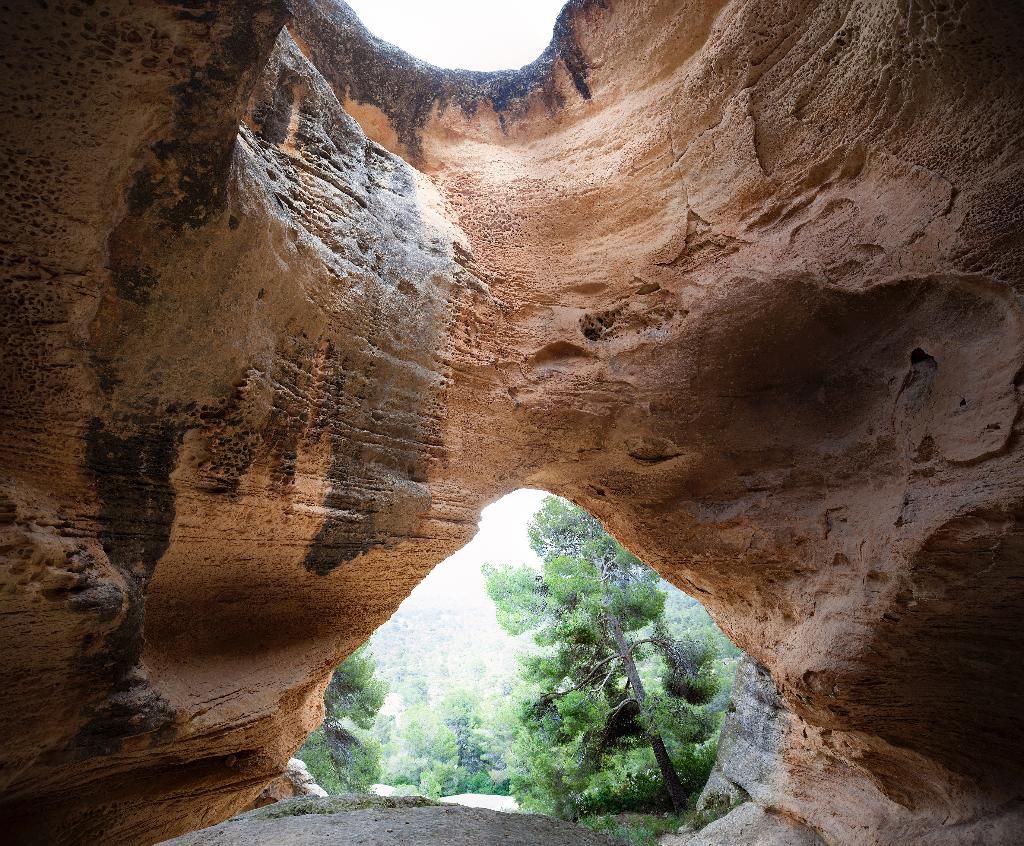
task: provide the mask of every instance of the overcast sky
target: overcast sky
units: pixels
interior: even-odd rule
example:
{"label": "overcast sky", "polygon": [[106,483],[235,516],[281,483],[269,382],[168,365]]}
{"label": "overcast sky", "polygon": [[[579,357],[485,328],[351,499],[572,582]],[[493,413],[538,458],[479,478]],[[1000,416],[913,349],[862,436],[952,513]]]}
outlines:
{"label": "overcast sky", "polygon": [[413,592],[405,602],[415,607],[477,607],[489,614],[494,614],[493,607],[486,593],[480,569],[482,564],[529,564],[539,567],[539,561],[529,546],[527,525],[547,494],[542,491],[523,489],[510,494],[483,510],[478,533],[469,544],[437,566]]}
{"label": "overcast sky", "polygon": [[555,20],[566,0],[347,0],[366,26],[375,34],[421,59],[442,67],[475,70],[497,70],[518,68],[535,60],[550,43]]}

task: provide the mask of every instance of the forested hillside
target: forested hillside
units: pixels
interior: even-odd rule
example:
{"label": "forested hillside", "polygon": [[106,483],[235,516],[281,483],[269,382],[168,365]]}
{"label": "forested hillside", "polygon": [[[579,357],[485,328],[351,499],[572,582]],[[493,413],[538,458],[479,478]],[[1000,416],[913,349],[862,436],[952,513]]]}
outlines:
{"label": "forested hillside", "polygon": [[[539,568],[541,563],[529,545],[526,527],[546,496],[545,492],[524,489],[506,497],[484,511],[478,535],[461,551],[440,564],[400,607],[394,616],[376,631],[369,642],[369,651],[377,663],[377,675],[390,683],[390,695],[383,711],[390,714],[400,703],[409,705],[427,699],[437,701],[452,689],[470,689],[484,697],[511,684],[516,672],[516,655],[531,644],[529,637],[511,638],[499,625],[480,570],[483,565],[527,564]],[[719,647],[723,658],[733,658],[740,653],[716,627],[701,604],[663,580],[659,586],[666,592],[665,617],[678,632],[707,632]]]}
{"label": "forested hillside", "polygon": [[[493,607],[482,582],[473,584],[473,595],[454,597],[448,602],[433,593],[411,598],[369,641],[369,652],[377,662],[377,676],[388,681],[390,693],[384,708],[386,713],[402,706],[428,700],[436,701],[453,689],[473,690],[483,696],[509,687],[515,679],[517,654],[531,647],[529,637],[512,638],[498,625]],[[665,616],[674,632],[707,632],[720,649],[723,659],[733,661],[740,653],[714,624],[700,603],[663,581],[659,585],[667,594]]]}
{"label": "forested hillside", "polygon": [[[372,701],[383,704],[371,725],[365,716],[317,731],[300,753],[327,788],[364,789],[377,780],[402,792],[441,796],[463,793],[514,793],[522,800],[526,795],[514,787],[530,779],[523,753],[524,702],[531,696],[521,657],[545,652],[527,632],[514,637],[501,627],[482,572],[525,566],[540,579],[544,564],[531,548],[526,532],[545,496],[539,492],[523,491],[486,510],[479,535],[461,552],[439,565],[386,624],[376,631],[352,667],[343,664],[344,679],[366,676],[366,661],[376,665],[372,675],[387,691]],[[652,574],[644,578],[664,601],[659,617],[659,633],[675,642],[707,643],[705,672],[713,676],[710,698],[704,703],[713,734],[700,749],[701,762],[713,758],[717,718],[726,706],[738,650],[723,636],[699,603]],[[630,777],[627,771],[647,772],[646,753],[627,744],[610,779]],[[658,690],[665,663],[652,654],[638,667],[646,682]],[[658,790],[656,785],[634,800],[644,806]],[[331,737],[345,738],[345,745],[331,749]],[[328,702],[329,713],[341,714],[337,703]],[[641,626],[636,637],[651,637]],[[349,769],[338,775],[331,768]]]}

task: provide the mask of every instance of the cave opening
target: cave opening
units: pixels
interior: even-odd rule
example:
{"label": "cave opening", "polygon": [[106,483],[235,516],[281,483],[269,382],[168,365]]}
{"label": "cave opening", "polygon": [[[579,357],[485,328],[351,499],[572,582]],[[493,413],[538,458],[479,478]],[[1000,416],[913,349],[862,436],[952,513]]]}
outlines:
{"label": "cave opening", "polygon": [[376,36],[437,67],[482,72],[516,69],[535,61],[549,45],[557,16],[565,4],[565,0],[521,0],[515,3],[482,3],[476,0],[347,0],[367,28]]}
{"label": "cave opening", "polygon": [[325,694],[325,718],[297,753],[298,781],[331,794],[367,792],[383,796],[419,796],[451,804],[502,811],[524,810],[570,820],[605,832],[617,814],[655,815],[660,822],[639,825],[669,827],[694,811],[716,759],[717,744],[741,654],[716,625],[700,603],[678,590],[618,544],[587,511],[543,491],[521,488],[483,509],[477,533],[467,545],[438,565],[374,634],[334,672]]}
{"label": "cave opening", "polygon": [[[789,15],[767,0],[571,0],[542,59],[517,73],[444,72],[369,35],[343,0],[133,3],[9,3],[5,63],[18,92],[3,103],[11,203],[4,236],[4,427],[0,508],[5,641],[0,813],[7,842],[145,845],[227,819],[250,803],[317,723],[329,674],[439,562],[469,539],[482,502],[510,479],[530,479],[577,499],[676,583],[695,591],[763,669],[748,677],[765,707],[732,761],[751,800],[710,843],[735,845],[757,816],[757,841],[898,844],[1018,846],[1024,821],[1021,655],[1024,650],[1024,345],[1021,130],[1024,125],[1024,4],[809,0]],[[494,53],[493,43],[447,26],[453,39]],[[185,843],[222,842],[219,831]]]}

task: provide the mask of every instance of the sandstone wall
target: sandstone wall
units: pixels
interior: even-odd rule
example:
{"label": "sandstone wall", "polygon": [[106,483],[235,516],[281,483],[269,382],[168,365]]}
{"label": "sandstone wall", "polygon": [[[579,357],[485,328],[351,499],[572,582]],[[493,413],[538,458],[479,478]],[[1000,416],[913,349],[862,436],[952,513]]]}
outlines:
{"label": "sandstone wall", "polygon": [[431,567],[470,537],[480,507],[523,484],[543,487],[587,506],[631,549],[705,604],[732,638],[769,670],[788,717],[761,803],[835,844],[1010,843],[1022,823],[1019,721],[1024,488],[1021,439],[1024,14],[1015,2],[572,0],[547,54],[520,73],[442,73],[373,40],[343,5],[324,1],[172,4],[155,2],[12,8],[5,35],[12,92],[3,105],[5,208],[0,514],[4,572],[1,815],[24,842],[151,842],[221,820],[253,800],[316,723],[329,669],[380,624]]}

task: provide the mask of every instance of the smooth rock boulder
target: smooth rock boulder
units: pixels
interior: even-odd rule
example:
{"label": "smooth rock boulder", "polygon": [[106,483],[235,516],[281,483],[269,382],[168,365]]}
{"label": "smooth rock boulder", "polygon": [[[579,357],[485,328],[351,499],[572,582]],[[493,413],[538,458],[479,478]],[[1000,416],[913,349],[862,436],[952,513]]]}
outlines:
{"label": "smooth rock boulder", "polygon": [[288,762],[284,773],[269,783],[259,795],[252,805],[253,809],[294,797],[311,797],[326,798],[329,794],[316,783],[304,762],[296,758],[291,758]]}
{"label": "smooth rock boulder", "polygon": [[697,810],[722,812],[751,798],[768,804],[779,789],[771,781],[777,772],[776,763],[780,748],[784,745],[787,732],[796,722],[792,714],[788,712],[768,671],[745,654],[737,665],[730,705],[719,736],[717,760],[708,780],[697,801]]}
{"label": "smooth rock boulder", "polygon": [[662,839],[662,846],[826,846],[825,842],[813,832],[794,822],[764,809],[752,802],[745,802],[722,818],[711,823],[695,835],[674,836]]}

